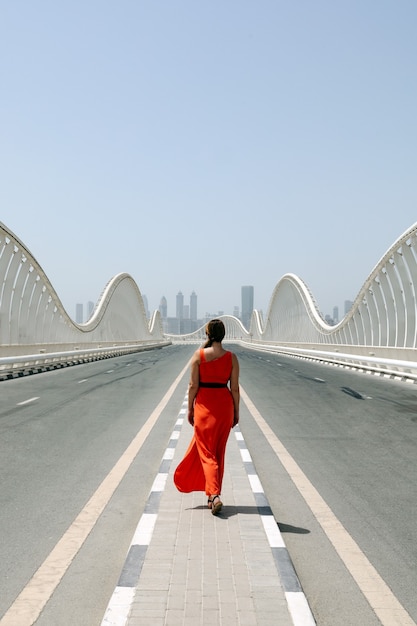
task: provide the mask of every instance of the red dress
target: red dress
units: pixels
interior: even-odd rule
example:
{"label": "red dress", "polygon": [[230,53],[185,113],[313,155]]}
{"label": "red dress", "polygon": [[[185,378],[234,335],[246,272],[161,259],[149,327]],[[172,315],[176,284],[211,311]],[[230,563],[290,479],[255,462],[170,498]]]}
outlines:
{"label": "red dress", "polygon": [[[207,495],[220,494],[223,479],[225,454],[228,437],[233,426],[234,412],[234,406],[231,391],[227,386],[219,387],[208,387],[200,386],[195,399],[194,408],[194,435],[183,459],[178,466],[174,475],[174,483],[180,492],[204,491]],[[215,383],[226,384],[230,379],[232,368],[232,352],[226,352],[222,357],[206,362],[204,349],[201,349],[199,370],[200,384],[209,383]]]}

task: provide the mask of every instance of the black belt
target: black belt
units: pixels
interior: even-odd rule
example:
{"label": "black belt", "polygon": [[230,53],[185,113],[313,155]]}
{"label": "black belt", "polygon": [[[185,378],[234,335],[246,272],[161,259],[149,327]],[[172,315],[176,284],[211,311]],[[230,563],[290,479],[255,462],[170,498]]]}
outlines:
{"label": "black belt", "polygon": [[209,388],[222,388],[227,387],[227,383],[211,382],[200,382],[199,385],[200,387]]}

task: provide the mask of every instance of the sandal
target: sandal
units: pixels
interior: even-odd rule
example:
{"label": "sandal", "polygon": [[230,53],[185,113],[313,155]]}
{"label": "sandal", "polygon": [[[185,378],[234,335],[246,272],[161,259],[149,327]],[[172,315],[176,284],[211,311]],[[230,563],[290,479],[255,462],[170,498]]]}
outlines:
{"label": "sandal", "polygon": [[[208,501],[209,503],[209,508],[211,508],[211,511],[213,515],[217,515],[220,511],[223,505],[223,504],[220,499],[220,495],[213,495],[211,499],[210,497]],[[216,500],[217,498],[217,502],[215,502]]]}
{"label": "sandal", "polygon": [[212,509],[212,499],[209,497],[207,501],[208,508],[211,509]]}

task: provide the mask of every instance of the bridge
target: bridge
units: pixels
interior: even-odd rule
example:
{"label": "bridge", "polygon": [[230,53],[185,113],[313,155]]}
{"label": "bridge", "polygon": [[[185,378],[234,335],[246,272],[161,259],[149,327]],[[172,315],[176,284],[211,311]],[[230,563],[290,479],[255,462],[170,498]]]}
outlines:
{"label": "bridge", "polygon": [[[350,311],[335,327],[326,324],[307,285],[295,274],[286,274],[278,282],[273,292],[265,319],[255,309],[248,330],[236,317],[224,316],[228,340],[266,350],[270,350],[396,376],[402,376],[414,380],[417,375],[417,243],[417,222],[399,237],[376,264],[358,293]],[[4,224],[0,223],[0,374],[4,377],[133,352],[178,342],[199,343],[204,337],[204,327],[189,335],[164,335],[159,311],[155,311],[148,322],[139,287],[128,273],[123,273],[113,277],[105,287],[90,319],[84,324],[77,324],[70,318],[40,264],[21,241]]]}
{"label": "bridge", "polygon": [[[325,323],[307,286],[296,275],[285,275],[275,287],[265,319],[255,310],[248,330],[233,316],[224,316],[228,338],[240,362],[241,420],[229,437],[221,517],[211,516],[203,493],[178,494],[171,478],[188,445],[192,432],[186,418],[189,359],[204,337],[204,327],[189,336],[164,336],[158,311],[147,320],[139,288],[128,274],[117,275],[106,285],[90,319],[84,325],[72,322],[38,262],[12,232],[0,225],[0,367],[2,372],[0,414],[0,626],[68,626],[79,625],[124,626],[188,624],[314,626],[417,626],[417,525],[417,475],[416,386],[407,384],[416,377],[416,224],[395,242],[370,273],[347,316],[334,328]],[[24,375],[44,371],[42,376]]]}

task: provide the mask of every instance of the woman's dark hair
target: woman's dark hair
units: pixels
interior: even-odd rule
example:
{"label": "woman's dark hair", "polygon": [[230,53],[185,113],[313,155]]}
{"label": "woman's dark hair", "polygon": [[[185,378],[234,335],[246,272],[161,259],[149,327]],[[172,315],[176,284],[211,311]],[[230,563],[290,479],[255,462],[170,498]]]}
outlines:
{"label": "woman's dark hair", "polygon": [[219,319],[213,319],[207,323],[206,328],[206,334],[208,338],[205,344],[204,343],[204,348],[211,346],[213,342],[221,342],[225,335],[225,327],[223,322]]}

